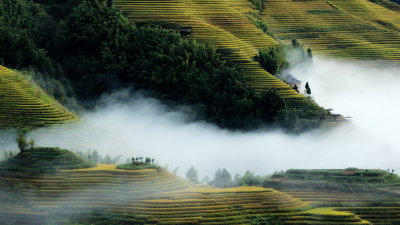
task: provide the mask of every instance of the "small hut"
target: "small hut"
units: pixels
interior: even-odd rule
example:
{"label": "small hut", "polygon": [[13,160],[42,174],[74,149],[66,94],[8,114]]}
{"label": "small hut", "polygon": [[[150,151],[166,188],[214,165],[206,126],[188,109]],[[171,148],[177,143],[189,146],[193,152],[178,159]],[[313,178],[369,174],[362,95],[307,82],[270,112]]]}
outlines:
{"label": "small hut", "polygon": [[293,88],[294,88],[296,85],[299,89],[301,86],[302,81],[298,80],[295,76],[291,74],[287,74],[285,77],[284,82]]}

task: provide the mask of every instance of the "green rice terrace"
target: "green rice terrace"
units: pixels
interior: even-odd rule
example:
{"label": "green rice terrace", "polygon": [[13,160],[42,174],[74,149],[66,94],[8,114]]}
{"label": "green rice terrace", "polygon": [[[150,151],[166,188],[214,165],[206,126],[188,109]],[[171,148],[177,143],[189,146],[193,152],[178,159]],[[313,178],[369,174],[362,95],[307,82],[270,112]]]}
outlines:
{"label": "green rice terrace", "polygon": [[0,128],[31,127],[38,127],[77,121],[77,116],[72,113],[54,99],[48,95],[36,84],[28,77],[20,73],[1,66],[0,67]]}
{"label": "green rice terrace", "polygon": [[[399,220],[400,202],[397,194],[393,191],[395,186],[386,186],[379,180],[373,181],[381,190],[371,188],[360,191],[351,192],[347,189],[333,188],[309,185],[285,186],[276,184],[283,181],[283,176],[287,175],[287,180],[304,180],[304,176],[316,177],[322,174],[326,176],[359,176],[366,171],[360,170],[322,170],[318,171],[290,170],[286,173],[272,176],[271,181],[265,181],[264,186],[274,185],[277,189],[258,187],[217,188],[192,183],[160,169],[118,169],[117,165],[107,164],[92,165],[69,151],[56,148],[36,148],[25,150],[1,164],[0,183],[0,214],[3,224],[105,224],[107,220],[115,224],[271,224],[325,224],[396,224]],[[387,183],[394,184],[398,180],[397,176],[378,170],[370,170],[370,176],[363,176],[366,180],[375,177],[387,178],[393,176]],[[21,169],[25,170],[37,168],[42,172],[25,176]],[[335,181],[336,185],[342,184],[342,181]]]}

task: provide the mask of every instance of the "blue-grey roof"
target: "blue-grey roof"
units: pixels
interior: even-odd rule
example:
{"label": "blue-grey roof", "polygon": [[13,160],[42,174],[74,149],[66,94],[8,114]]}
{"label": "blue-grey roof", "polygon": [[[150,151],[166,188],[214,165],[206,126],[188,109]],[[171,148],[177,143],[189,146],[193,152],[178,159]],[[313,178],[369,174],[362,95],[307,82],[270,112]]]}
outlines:
{"label": "blue-grey roof", "polygon": [[287,78],[285,79],[287,83],[300,83],[303,82],[299,80],[294,77],[293,75],[289,74],[285,77]]}

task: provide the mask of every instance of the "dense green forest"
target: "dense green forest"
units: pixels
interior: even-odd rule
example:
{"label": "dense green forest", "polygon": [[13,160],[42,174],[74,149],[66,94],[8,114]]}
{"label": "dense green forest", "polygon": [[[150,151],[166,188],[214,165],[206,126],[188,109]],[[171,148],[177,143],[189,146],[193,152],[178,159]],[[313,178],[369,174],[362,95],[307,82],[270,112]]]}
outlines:
{"label": "dense green forest", "polygon": [[[136,25],[128,22],[127,18],[113,6],[112,1],[94,0],[71,0],[67,1],[55,0],[2,0],[0,4],[0,63],[8,67],[27,71],[35,78],[40,78],[40,84],[62,103],[71,109],[80,110],[74,99],[87,109],[93,108],[100,95],[124,88],[136,90],[144,90],[148,95],[162,100],[172,107],[182,105],[190,106],[194,120],[203,120],[214,123],[223,128],[236,129],[249,129],[276,126],[298,131],[298,119],[296,112],[288,111],[282,98],[272,90],[267,90],[261,94],[255,94],[255,90],[246,84],[240,67],[232,62],[223,59],[217,49],[213,46],[185,39],[176,31],[167,30],[155,25]],[[309,125],[300,125],[302,129],[309,128]],[[316,125],[315,121],[308,124]]]}

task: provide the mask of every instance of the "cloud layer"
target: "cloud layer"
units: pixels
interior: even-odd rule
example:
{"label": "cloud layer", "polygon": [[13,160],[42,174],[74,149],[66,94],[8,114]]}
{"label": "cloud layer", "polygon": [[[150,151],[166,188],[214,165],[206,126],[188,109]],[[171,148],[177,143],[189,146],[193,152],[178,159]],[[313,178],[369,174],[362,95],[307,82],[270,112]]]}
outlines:
{"label": "cloud layer", "polygon": [[307,69],[300,67],[294,68],[290,72],[305,82],[309,81],[315,100],[325,108],[333,108],[334,112],[353,117],[352,121],[347,125],[328,131],[317,130],[297,136],[287,135],[280,131],[260,131],[244,133],[226,131],[205,123],[186,123],[184,114],[177,112],[171,112],[158,101],[134,95],[127,101],[119,101],[121,93],[108,98],[100,108],[83,116],[85,122],[77,126],[65,129],[42,130],[34,135],[39,145],[55,145],[72,149],[96,149],[103,154],[122,155],[126,158],[137,156],[153,157],[162,165],[168,164],[170,169],[180,166],[179,174],[183,175],[190,166],[197,168],[201,176],[207,175],[211,176],[219,168],[226,168],[233,173],[242,173],[248,169],[262,175],[291,168],[338,168],[353,167],[391,169],[399,170],[398,162],[400,155],[399,131],[400,121],[398,117],[400,113],[400,79],[399,68],[373,68],[367,63],[348,63],[315,59],[313,66]]}

